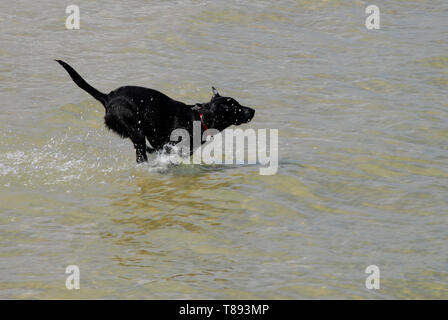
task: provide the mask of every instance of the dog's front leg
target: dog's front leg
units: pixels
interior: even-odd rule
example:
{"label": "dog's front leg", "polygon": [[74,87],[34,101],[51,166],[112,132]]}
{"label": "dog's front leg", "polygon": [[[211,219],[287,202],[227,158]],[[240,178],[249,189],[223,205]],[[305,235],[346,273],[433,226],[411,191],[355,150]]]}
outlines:
{"label": "dog's front leg", "polygon": [[140,146],[134,145],[134,146],[136,150],[136,162],[138,163],[147,162],[146,146],[144,145]]}
{"label": "dog's front leg", "polygon": [[147,162],[147,156],[146,151],[147,153],[147,148],[146,144],[145,137],[142,132],[135,132],[135,133],[131,135],[131,139],[134,145],[134,147],[136,151],[136,162],[138,163]]}

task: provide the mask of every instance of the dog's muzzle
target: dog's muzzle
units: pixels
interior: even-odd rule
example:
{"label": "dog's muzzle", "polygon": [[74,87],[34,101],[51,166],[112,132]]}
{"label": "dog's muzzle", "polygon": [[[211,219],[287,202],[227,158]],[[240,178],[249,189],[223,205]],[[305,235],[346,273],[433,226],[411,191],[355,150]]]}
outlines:
{"label": "dog's muzzle", "polygon": [[247,107],[244,107],[244,117],[246,121],[244,122],[246,123],[250,122],[254,116],[255,112],[255,110],[251,108]]}

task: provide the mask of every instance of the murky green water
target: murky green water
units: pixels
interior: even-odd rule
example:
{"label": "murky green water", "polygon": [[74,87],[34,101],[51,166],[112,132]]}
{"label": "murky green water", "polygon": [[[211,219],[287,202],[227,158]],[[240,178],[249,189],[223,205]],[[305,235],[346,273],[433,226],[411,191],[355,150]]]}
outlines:
{"label": "murky green water", "polygon": [[[81,11],[81,30],[65,30],[65,2],[55,1],[5,1],[0,6],[0,298],[289,298],[448,298],[448,198],[448,4],[444,1],[275,1],[258,1],[251,4],[238,1],[76,1]],[[65,72],[53,61],[56,57],[67,61],[98,89],[106,92],[122,85],[140,85],[158,89],[178,100],[191,103],[209,100],[211,85],[258,111],[253,121],[241,128],[279,128],[280,167],[277,176],[260,176],[256,165],[213,166],[199,165],[168,168],[157,158],[147,165],[137,167],[132,146],[104,128],[102,106],[73,84]],[[365,7],[375,3],[381,10],[381,29],[369,31],[365,26]],[[80,266],[81,290],[65,289],[65,267],[74,264]],[[380,290],[365,289],[366,267],[373,264],[381,268]]]}

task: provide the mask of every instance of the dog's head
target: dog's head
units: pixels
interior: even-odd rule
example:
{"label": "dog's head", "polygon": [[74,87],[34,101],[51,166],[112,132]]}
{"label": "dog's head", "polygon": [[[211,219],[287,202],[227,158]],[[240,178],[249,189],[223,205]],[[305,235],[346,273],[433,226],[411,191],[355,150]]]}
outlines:
{"label": "dog's head", "polygon": [[192,108],[203,114],[208,126],[215,129],[222,130],[232,125],[238,125],[250,122],[254,116],[255,110],[251,108],[241,105],[234,99],[230,97],[222,97],[214,87],[212,87],[213,95],[209,103],[197,104]]}

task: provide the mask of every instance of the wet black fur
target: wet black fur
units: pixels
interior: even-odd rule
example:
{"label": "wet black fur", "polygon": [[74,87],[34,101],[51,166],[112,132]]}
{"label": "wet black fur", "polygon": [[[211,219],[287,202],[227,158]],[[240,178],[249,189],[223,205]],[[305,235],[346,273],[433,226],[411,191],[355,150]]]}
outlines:
{"label": "wet black fur", "polygon": [[[170,139],[171,132],[176,129],[187,129],[192,140],[193,134],[193,121],[201,121],[200,112],[203,116],[203,121],[206,127],[221,131],[232,125],[237,125],[251,121],[255,113],[254,109],[242,106],[234,99],[229,97],[221,97],[213,87],[213,96],[209,102],[190,105],[172,99],[160,92],[152,89],[134,86],[124,86],[112,91],[108,94],[102,93],[88,84],[71,66],[60,60],[56,60],[69,74],[77,85],[103,104],[105,108],[105,122],[106,126],[124,138],[130,138],[134,145],[136,152],[136,159],[138,163],[147,161],[147,152],[151,153],[160,150],[167,144],[174,144]],[[146,146],[145,137],[151,146]],[[206,130],[201,126],[201,134]]]}

